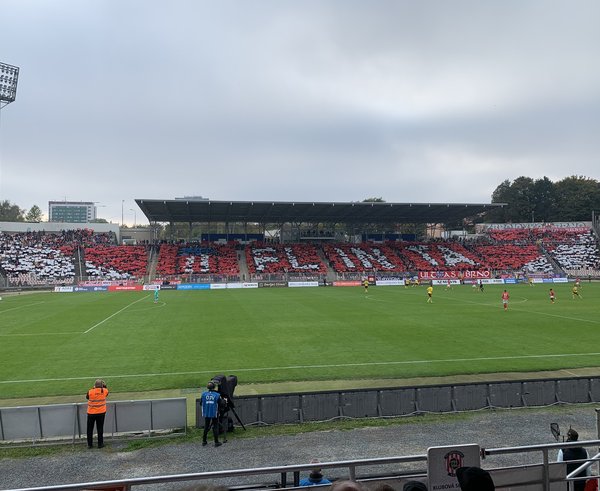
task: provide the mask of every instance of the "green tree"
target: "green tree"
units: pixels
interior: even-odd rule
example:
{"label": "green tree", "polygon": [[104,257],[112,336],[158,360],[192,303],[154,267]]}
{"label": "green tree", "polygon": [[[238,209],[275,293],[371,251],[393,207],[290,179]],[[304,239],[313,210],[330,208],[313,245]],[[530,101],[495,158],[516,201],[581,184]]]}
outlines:
{"label": "green tree", "polygon": [[42,211],[38,206],[34,204],[27,213],[25,217],[25,221],[30,222],[34,222],[38,223],[42,221],[43,217],[43,215]]}
{"label": "green tree", "polygon": [[582,176],[571,176],[558,181],[555,185],[557,193],[557,211],[555,217],[555,221],[591,220],[591,210],[600,210],[600,183],[594,179],[589,178]]}
{"label": "green tree", "polygon": [[15,204],[11,204],[9,200],[5,200],[0,203],[0,221],[15,222],[23,222],[25,210],[21,209]]}
{"label": "green tree", "polygon": [[[492,203],[508,203],[512,200],[511,189],[511,182],[507,179],[497,186],[492,195]],[[485,220],[489,222],[507,222],[508,208],[505,207],[500,209],[493,209],[486,214]]]}
{"label": "green tree", "polygon": [[485,218],[486,222],[517,222],[542,221],[546,222],[561,221],[581,221],[590,219],[592,210],[600,210],[600,183],[594,179],[581,176],[571,176],[554,183],[546,176],[535,181],[528,177],[521,176],[512,182],[505,180],[495,189],[492,195],[492,203],[507,202],[508,206],[501,210],[493,210],[487,213]]}
{"label": "green tree", "polygon": [[543,178],[535,181],[533,187],[533,219],[537,222],[548,222],[553,220],[556,214],[557,199],[558,199],[556,187],[548,177],[544,176]]}

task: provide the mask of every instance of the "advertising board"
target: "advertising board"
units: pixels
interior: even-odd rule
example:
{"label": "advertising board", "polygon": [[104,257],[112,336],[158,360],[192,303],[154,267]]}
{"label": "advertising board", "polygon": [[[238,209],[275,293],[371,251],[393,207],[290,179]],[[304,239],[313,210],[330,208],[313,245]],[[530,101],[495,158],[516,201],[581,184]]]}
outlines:
{"label": "advertising board", "polygon": [[404,279],[387,279],[383,280],[376,280],[375,285],[380,286],[401,286],[405,285],[405,283]]}

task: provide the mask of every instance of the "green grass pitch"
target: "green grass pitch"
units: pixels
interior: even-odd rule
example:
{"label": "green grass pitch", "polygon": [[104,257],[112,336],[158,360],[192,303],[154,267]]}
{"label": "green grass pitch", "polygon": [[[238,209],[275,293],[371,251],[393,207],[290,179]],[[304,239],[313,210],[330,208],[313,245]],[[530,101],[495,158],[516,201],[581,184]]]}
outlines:
{"label": "green grass pitch", "polygon": [[163,291],[156,305],[151,292],[79,293],[45,293],[4,296],[0,304],[0,399],[82,394],[97,376],[106,379],[114,392],[140,391],[203,386],[213,374],[236,374],[243,383],[259,382],[397,378],[516,371],[531,371],[600,366],[600,284],[582,284],[582,299],[572,299],[569,284],[556,284],[557,302],[550,304],[547,284],[506,286],[511,295],[509,311],[503,312],[501,301],[502,286],[487,286],[482,294],[469,286],[434,287],[433,304],[427,304],[425,287],[370,287],[367,294],[361,287],[271,288],[249,290]]}

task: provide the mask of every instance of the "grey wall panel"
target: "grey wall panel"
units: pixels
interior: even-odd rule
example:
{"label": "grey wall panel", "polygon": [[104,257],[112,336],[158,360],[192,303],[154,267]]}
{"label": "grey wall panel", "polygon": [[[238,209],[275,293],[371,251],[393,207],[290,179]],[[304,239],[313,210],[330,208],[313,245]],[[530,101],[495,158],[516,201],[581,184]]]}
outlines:
{"label": "grey wall panel", "polygon": [[[151,401],[119,401],[119,404],[115,405],[115,414],[116,432],[150,431],[152,427],[151,422]],[[107,414],[108,417],[108,409]]]}
{"label": "grey wall panel", "polygon": [[183,428],[187,426],[187,401],[182,398],[180,399],[169,399],[155,400],[151,401],[152,407],[152,429],[177,428]]}
{"label": "grey wall panel", "polygon": [[495,407],[501,407],[505,408],[512,407],[522,407],[523,403],[521,398],[522,394],[522,387],[521,382],[507,382],[503,383],[498,383],[488,384],[491,404]]}
{"label": "grey wall panel", "polygon": [[355,391],[351,392],[342,392],[340,395],[340,402],[343,416],[346,416],[355,418],[370,417],[374,417],[378,416],[378,395],[377,391]]}
{"label": "grey wall panel", "polygon": [[452,403],[452,387],[448,386],[443,387],[428,387],[416,389],[417,405],[419,411],[436,412],[450,412],[453,410]]}
{"label": "grey wall panel", "polygon": [[453,388],[453,396],[454,406],[457,411],[476,410],[488,407],[488,388],[487,384],[471,384],[467,385],[458,385]]}
{"label": "grey wall panel", "polygon": [[542,380],[540,381],[523,382],[522,387],[522,395],[526,406],[543,406],[552,404],[556,402],[555,384],[555,380]]}
{"label": "grey wall panel", "polygon": [[40,418],[43,438],[62,437],[73,433],[75,429],[75,420],[77,413],[77,404],[61,404],[59,405],[54,405],[40,406]]}
{"label": "grey wall panel", "polygon": [[[245,424],[251,424],[259,422],[258,417],[259,399],[255,397],[248,398],[244,397],[239,397],[235,399],[235,410],[238,415],[239,419]],[[239,424],[234,417],[234,424],[237,425]]]}
{"label": "grey wall panel", "polygon": [[297,395],[282,396],[260,396],[260,412],[262,419],[262,421],[268,424],[283,423],[296,423],[300,421],[299,411],[300,407],[300,396]]}
{"label": "grey wall panel", "polygon": [[414,388],[409,388],[407,389],[388,389],[379,391],[379,399],[381,414],[383,416],[395,416],[415,413],[416,407],[415,402],[416,396],[416,392]]}
{"label": "grey wall panel", "polygon": [[304,420],[309,421],[322,421],[334,418],[340,415],[339,393],[317,393],[315,394],[304,394],[301,396],[302,410]]}
{"label": "grey wall panel", "polygon": [[[0,416],[2,423],[3,433],[2,437],[4,441],[36,440],[47,438],[76,438],[85,437],[87,421],[87,403],[54,405],[0,408]],[[150,400],[142,401],[120,401],[107,403],[107,412],[104,429],[105,436],[118,432],[130,432],[149,431],[151,420],[154,430],[166,430],[184,427],[187,423],[186,399],[182,398],[172,399],[162,399],[154,402]],[[152,420],[149,412],[152,405]]]}
{"label": "grey wall panel", "polygon": [[589,397],[589,387],[590,389],[589,379],[572,379],[570,380],[559,380],[556,385],[556,389],[558,400],[562,402],[569,402],[573,403],[590,402]]}
{"label": "grey wall panel", "polygon": [[38,408],[34,406],[24,407],[2,408],[2,418],[5,440],[33,439],[37,439],[41,438],[41,434],[38,416]]}
{"label": "grey wall panel", "polygon": [[590,391],[591,397],[593,402],[599,402],[600,400],[600,379],[590,379]]}

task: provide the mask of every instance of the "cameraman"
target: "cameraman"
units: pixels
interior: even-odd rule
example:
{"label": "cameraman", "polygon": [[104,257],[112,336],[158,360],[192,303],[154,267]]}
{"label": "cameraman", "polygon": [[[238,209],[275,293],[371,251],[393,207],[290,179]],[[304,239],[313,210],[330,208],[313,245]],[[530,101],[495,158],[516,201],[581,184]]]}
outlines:
{"label": "cameraman", "polygon": [[[588,454],[585,448],[581,447],[568,447],[559,450],[557,460],[559,462],[567,462],[575,460],[579,461],[584,460],[589,458]],[[567,442],[573,442],[578,441],[579,436],[577,431],[571,428],[567,431]],[[584,491],[586,480],[578,480],[573,482],[574,490],[577,491]],[[567,463],[567,474],[572,472],[584,463],[582,462],[578,462],[574,463]],[[584,476],[591,476],[591,468],[588,467],[585,472]]]}
{"label": "cameraman", "polygon": [[202,414],[204,418],[204,427],[202,443],[203,446],[207,445],[207,437],[209,430],[212,426],[215,447],[218,447],[222,445],[218,438],[219,432],[219,409],[223,402],[214,382],[210,381],[207,385],[207,391],[203,392],[201,396]]}
{"label": "cameraman", "polygon": [[88,448],[93,448],[93,435],[94,425],[96,425],[98,438],[98,448],[104,447],[103,438],[103,434],[104,422],[106,414],[106,400],[109,392],[105,382],[101,379],[97,379],[94,384],[94,387],[89,390],[86,395],[86,399],[88,400],[87,415],[87,438]]}

